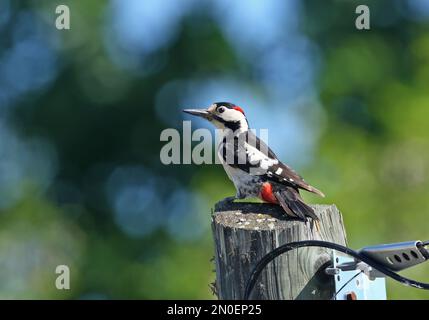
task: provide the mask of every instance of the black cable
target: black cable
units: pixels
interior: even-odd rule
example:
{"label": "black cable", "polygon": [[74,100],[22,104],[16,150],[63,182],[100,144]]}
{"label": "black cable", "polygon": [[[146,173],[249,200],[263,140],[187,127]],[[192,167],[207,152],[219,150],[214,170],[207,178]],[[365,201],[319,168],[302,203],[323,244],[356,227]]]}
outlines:
{"label": "black cable", "polygon": [[352,281],[358,276],[362,273],[363,273],[363,270],[359,270],[361,271],[357,273],[352,277],[342,286],[341,287],[340,289],[336,291],[333,298],[336,300],[337,297],[340,292]]}
{"label": "black cable", "polygon": [[[260,274],[266,266],[269,263],[278,256],[282,254],[297,248],[308,247],[322,247],[342,252],[350,256],[367,264],[385,275],[405,285],[421,289],[429,290],[429,284],[427,283],[419,282],[402,276],[385,267],[377,262],[366,256],[361,254],[356,251],[341,245],[334,243],[316,240],[306,240],[304,241],[292,242],[281,246],[275,249],[263,257],[254,268],[247,282],[245,292],[244,299],[248,300],[255,284]],[[429,244],[429,241],[425,242]]]}

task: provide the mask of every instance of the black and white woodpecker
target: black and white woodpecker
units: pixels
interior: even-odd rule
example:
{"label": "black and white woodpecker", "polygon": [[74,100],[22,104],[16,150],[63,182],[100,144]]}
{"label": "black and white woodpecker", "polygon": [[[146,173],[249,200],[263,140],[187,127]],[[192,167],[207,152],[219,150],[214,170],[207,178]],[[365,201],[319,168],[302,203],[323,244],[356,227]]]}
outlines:
{"label": "black and white woodpecker", "polygon": [[306,204],[300,196],[299,188],[325,197],[323,193],[310,185],[290,167],[280,161],[272,150],[250,130],[243,108],[228,102],[216,102],[206,109],[185,109],[184,112],[207,119],[223,132],[222,140],[218,147],[218,155],[227,174],[234,184],[236,191],[236,195],[225,199],[227,201],[232,201],[236,199],[253,198],[259,198],[266,202],[280,205],[288,216],[307,221],[308,216],[317,222],[318,218],[311,207]]}

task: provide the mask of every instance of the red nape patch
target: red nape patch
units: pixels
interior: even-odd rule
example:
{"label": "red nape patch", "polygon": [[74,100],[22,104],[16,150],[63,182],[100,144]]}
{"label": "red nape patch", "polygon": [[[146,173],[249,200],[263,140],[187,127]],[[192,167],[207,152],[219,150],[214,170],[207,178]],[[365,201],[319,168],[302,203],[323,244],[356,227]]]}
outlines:
{"label": "red nape patch", "polygon": [[272,186],[269,182],[266,182],[262,184],[262,186],[260,194],[261,199],[267,202],[272,203],[278,204],[278,202],[276,198],[273,193]]}
{"label": "red nape patch", "polygon": [[243,114],[244,114],[244,110],[240,107],[239,106],[235,106],[232,108],[242,113]]}

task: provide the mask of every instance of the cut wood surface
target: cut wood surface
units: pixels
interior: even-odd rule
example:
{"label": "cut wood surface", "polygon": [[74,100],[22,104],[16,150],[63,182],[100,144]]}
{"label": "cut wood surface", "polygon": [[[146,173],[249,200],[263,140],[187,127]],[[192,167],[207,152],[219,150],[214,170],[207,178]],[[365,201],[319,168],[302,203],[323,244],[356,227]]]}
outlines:
{"label": "cut wood surface", "polygon": [[[346,245],[346,237],[341,214],[335,205],[312,205],[320,221],[320,232],[311,221],[306,223],[286,217],[279,206],[275,205],[259,203],[219,203],[215,205],[215,210],[212,216],[212,227],[215,245],[216,281],[216,291],[219,299],[243,299],[246,282],[253,268],[260,259],[278,246],[292,242],[303,240],[323,240]],[[277,257],[262,273],[251,295],[251,299],[330,299],[334,294],[334,281],[332,277],[325,274],[324,270],[331,259],[331,251],[323,248],[299,248]]]}

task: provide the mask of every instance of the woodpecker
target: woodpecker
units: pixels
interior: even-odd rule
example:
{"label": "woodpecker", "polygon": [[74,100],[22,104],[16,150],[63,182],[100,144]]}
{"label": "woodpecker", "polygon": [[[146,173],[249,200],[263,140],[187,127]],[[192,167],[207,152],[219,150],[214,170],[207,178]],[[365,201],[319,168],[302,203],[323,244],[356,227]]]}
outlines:
{"label": "woodpecker", "polygon": [[324,197],[323,193],[309,184],[289,166],[281,162],[271,149],[249,129],[249,125],[243,109],[235,104],[227,102],[217,102],[205,109],[184,109],[186,113],[203,118],[209,121],[222,131],[222,139],[217,152],[224,169],[236,188],[236,196],[224,198],[225,201],[232,201],[236,199],[257,198],[269,203],[280,205],[286,215],[306,222],[308,217],[313,219],[318,227],[318,218],[311,207],[304,202],[300,195],[300,188]]}

